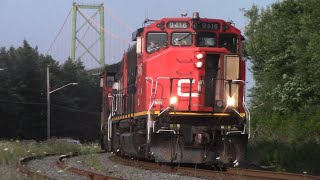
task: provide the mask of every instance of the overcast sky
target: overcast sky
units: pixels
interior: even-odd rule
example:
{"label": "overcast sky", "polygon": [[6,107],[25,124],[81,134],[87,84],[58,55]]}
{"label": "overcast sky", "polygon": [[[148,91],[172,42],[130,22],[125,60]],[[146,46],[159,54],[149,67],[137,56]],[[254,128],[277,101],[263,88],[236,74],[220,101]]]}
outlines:
{"label": "overcast sky", "polygon": [[[188,13],[188,16],[191,16],[192,12],[199,12],[201,17],[223,19],[228,21],[232,20],[237,28],[243,30],[246,24],[246,20],[243,15],[240,9],[249,9],[254,3],[260,7],[265,7],[280,0],[159,0],[103,0],[79,0],[74,1],[79,4],[97,4],[104,3],[105,11],[106,30],[110,26],[116,26],[111,23],[112,19],[107,17],[109,12],[128,25],[132,30],[141,27],[142,23],[145,18],[154,19],[160,19],[164,17],[180,17],[180,13]],[[46,53],[71,9],[73,0],[0,0],[0,15],[1,19],[0,34],[0,47],[19,47],[24,39],[28,41],[33,47],[37,46],[40,53]],[[69,57],[70,51],[70,44],[71,34],[68,32],[61,35],[60,39],[57,43],[58,48],[51,50],[50,54],[54,56],[58,54],[62,54]],[[120,28],[109,29],[115,34],[128,39],[131,37],[131,32],[125,31]],[[110,58],[110,52],[107,52],[112,43],[108,43],[109,38],[106,34],[106,59]],[[71,30],[71,19],[70,16],[65,28]],[[250,82],[247,86],[252,86],[252,81],[250,73],[247,80]],[[122,50],[120,50],[115,54],[121,54]]]}
{"label": "overcast sky", "polygon": [[[38,46],[41,53],[45,53],[71,9],[73,1],[69,0],[0,0],[0,15],[1,19],[0,36],[0,47],[20,46],[24,38],[33,46]],[[179,17],[181,13],[188,12],[190,16],[195,11],[199,12],[201,17],[219,18],[227,20],[232,20],[239,29],[243,29],[246,22],[239,8],[250,8],[252,4],[256,4],[262,8],[278,0],[189,0],[163,0],[159,1],[153,0],[108,0],[110,1],[87,0],[75,1],[81,4],[95,4],[104,3],[105,7],[109,9],[118,17],[128,24],[131,28],[135,29],[141,26],[143,20],[147,17],[151,19],[159,19],[163,17]]]}

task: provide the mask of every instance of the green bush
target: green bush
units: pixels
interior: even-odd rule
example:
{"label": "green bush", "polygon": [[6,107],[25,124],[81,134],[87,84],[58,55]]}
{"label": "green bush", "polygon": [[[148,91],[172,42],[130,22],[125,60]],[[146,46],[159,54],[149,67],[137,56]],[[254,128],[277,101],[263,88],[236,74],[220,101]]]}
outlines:
{"label": "green bush", "polygon": [[65,141],[54,140],[44,141],[45,142],[27,141],[12,140],[10,141],[0,141],[0,164],[10,164],[17,161],[21,158],[32,156],[43,156],[47,154],[67,154],[71,152],[79,152],[84,154],[89,153],[95,153],[101,150],[97,144],[81,144],[69,143]]}
{"label": "green bush", "polygon": [[320,175],[320,168],[318,165],[320,161],[320,145],[314,142],[308,142],[302,143],[298,142],[290,143],[285,143],[278,141],[260,141],[255,143],[251,143],[248,148],[248,161],[257,164],[265,166],[272,166],[274,170],[281,171],[291,172],[296,173],[305,173],[315,175]]}

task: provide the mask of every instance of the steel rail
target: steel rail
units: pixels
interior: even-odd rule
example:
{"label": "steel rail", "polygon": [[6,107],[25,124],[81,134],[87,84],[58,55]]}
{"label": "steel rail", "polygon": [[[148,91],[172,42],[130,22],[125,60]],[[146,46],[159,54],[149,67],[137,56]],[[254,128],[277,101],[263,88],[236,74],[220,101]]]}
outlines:
{"label": "steel rail", "polygon": [[117,156],[112,159],[115,161],[119,161],[125,165],[134,166],[146,169],[158,170],[163,171],[199,177],[206,177],[222,179],[239,179],[254,180],[258,179],[265,180],[272,180],[276,179],[281,180],[311,180],[315,179],[320,180],[320,176],[314,176],[301,174],[287,173],[280,172],[266,171],[247,169],[233,168],[229,168],[224,171],[212,170],[213,169],[192,168],[188,167],[174,166],[166,164],[162,164],[137,160],[128,159],[121,157]]}
{"label": "steel rail", "polygon": [[41,174],[37,172],[32,171],[26,167],[26,165],[29,161],[37,159],[41,159],[42,158],[57,155],[55,154],[47,154],[43,156],[32,156],[20,159],[16,164],[16,169],[17,167],[18,172],[25,174],[36,179],[50,180],[54,180],[54,179],[47,176]]}
{"label": "steel rail", "polygon": [[[87,177],[90,179],[101,180],[122,180],[124,179],[104,175],[93,172],[80,169],[71,166],[64,163],[64,159],[73,157],[81,155],[83,155],[77,152],[74,152],[68,155],[61,155],[57,161],[54,163],[60,168],[76,174]],[[59,154],[47,154],[43,156],[32,156],[20,159],[16,164],[17,169],[20,173],[28,175],[28,176],[36,179],[47,180],[55,180],[55,179],[30,170],[26,166],[28,162],[33,160],[40,159],[51,156],[55,156]]]}
{"label": "steel rail", "polygon": [[305,180],[320,179],[320,177],[307,175],[299,174],[287,173],[268,171],[255,170],[247,169],[236,169],[232,168],[225,171],[217,171],[202,169],[198,169],[181,167],[177,169],[178,174],[179,173],[186,174],[196,176],[202,176],[213,177],[223,179],[239,179],[243,178],[247,180],[257,180],[255,179],[264,180]]}
{"label": "steel rail", "polygon": [[[224,179],[237,179],[242,178],[250,180],[253,179],[271,180],[275,179],[286,180],[301,180],[299,179],[307,180],[316,179],[320,180],[320,176],[314,176],[301,174],[287,173],[268,171],[254,170],[250,169],[230,168],[225,171],[210,170],[206,169],[175,166],[168,164],[164,164],[152,162],[136,160],[129,159],[117,156],[113,156],[112,161],[117,161],[125,165],[134,166],[145,169],[162,171],[167,172],[182,174],[191,176],[202,177],[206,177]],[[118,178],[109,176],[73,167],[64,163],[65,159],[81,155],[80,153],[75,152],[68,155],[61,155],[56,162],[56,164],[58,167],[71,172],[79,175],[88,177],[89,179],[104,180],[122,180],[122,178]],[[29,161],[46,157],[58,155],[56,154],[47,154],[43,156],[32,156],[25,158],[20,159],[16,164],[17,170],[22,173],[35,178],[40,179],[51,180],[55,179],[30,170],[25,166]]]}
{"label": "steel rail", "polygon": [[89,179],[100,180],[123,180],[122,178],[118,178],[105,175],[97,173],[90,171],[85,170],[73,167],[64,163],[64,160],[68,158],[74,157],[80,155],[79,153],[71,153],[73,154],[65,155],[60,156],[59,160],[55,162],[57,163],[56,164],[59,168],[70,171],[71,172],[79,175],[88,177]]}

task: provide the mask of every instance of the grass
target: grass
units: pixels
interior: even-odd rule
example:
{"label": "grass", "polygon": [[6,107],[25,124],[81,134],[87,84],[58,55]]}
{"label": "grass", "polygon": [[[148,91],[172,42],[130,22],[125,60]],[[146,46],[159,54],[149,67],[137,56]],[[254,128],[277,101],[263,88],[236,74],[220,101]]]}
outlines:
{"label": "grass", "polygon": [[98,144],[81,144],[69,143],[65,141],[54,140],[42,141],[44,142],[26,141],[12,140],[8,141],[4,140],[0,142],[0,164],[4,164],[7,165],[16,162],[20,159],[25,157],[34,156],[41,156],[47,154],[57,153],[66,154],[72,152],[79,152],[85,154],[95,153],[100,151]]}
{"label": "grass", "polygon": [[86,156],[85,160],[86,164],[87,164],[99,172],[105,172],[107,170],[105,166],[105,165],[102,164],[98,158],[98,155],[96,154],[91,154],[87,156]]}

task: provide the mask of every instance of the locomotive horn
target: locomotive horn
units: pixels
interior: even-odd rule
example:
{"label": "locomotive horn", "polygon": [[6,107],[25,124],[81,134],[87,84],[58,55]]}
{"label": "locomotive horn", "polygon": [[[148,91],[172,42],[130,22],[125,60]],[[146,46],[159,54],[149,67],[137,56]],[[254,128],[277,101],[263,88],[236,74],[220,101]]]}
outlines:
{"label": "locomotive horn", "polygon": [[201,17],[199,17],[199,12],[194,12],[192,18],[193,20],[197,20]]}

